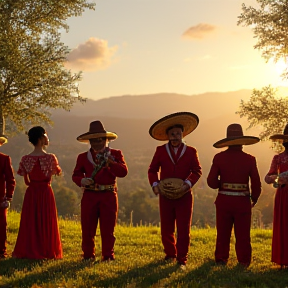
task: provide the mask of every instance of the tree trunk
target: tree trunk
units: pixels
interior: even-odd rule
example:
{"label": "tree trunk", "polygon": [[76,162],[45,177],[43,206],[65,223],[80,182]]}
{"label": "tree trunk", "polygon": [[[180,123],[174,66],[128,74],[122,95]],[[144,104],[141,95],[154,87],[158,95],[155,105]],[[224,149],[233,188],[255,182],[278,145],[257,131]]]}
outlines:
{"label": "tree trunk", "polygon": [[0,106],[0,135],[5,135],[5,119],[3,113],[2,106]]}

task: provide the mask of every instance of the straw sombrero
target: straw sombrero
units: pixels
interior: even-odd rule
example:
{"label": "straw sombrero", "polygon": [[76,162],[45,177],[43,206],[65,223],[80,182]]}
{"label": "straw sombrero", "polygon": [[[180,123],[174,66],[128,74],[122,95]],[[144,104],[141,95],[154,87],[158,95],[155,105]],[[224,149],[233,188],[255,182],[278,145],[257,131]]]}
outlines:
{"label": "straw sombrero", "polygon": [[89,131],[77,137],[77,140],[81,142],[88,143],[89,141],[89,139],[105,137],[109,140],[114,140],[118,137],[116,133],[106,131],[101,121],[94,121],[90,123]]}
{"label": "straw sombrero", "polygon": [[167,129],[176,125],[181,125],[183,128],[183,137],[184,137],[189,134],[194,130],[195,130],[199,123],[199,119],[198,116],[190,112],[178,112],[166,116],[162,118],[157,121],[150,127],[149,132],[152,138],[162,141],[168,140]]}
{"label": "straw sombrero", "polygon": [[232,124],[227,127],[227,137],[214,143],[213,146],[216,148],[222,148],[227,146],[242,145],[251,145],[256,143],[260,141],[260,138],[252,136],[245,136],[244,137],[242,128],[240,124]]}
{"label": "straw sombrero", "polygon": [[8,140],[7,136],[6,136],[2,134],[1,136],[0,134],[0,145],[6,144],[8,141]]}
{"label": "straw sombrero", "polygon": [[288,140],[288,125],[287,123],[284,129],[283,134],[276,134],[269,137],[271,138],[268,138],[274,141],[285,142],[287,142]]}

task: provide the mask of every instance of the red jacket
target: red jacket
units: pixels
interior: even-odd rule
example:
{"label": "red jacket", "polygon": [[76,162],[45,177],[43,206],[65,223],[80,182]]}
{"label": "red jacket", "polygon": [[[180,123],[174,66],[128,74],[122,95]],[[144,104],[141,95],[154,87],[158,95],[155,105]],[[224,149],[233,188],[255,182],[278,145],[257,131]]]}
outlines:
{"label": "red jacket", "polygon": [[[183,155],[175,162],[174,158],[175,165],[172,161],[169,155],[167,150],[169,146],[169,142],[167,144],[157,147],[153,158],[148,170],[148,176],[151,187],[154,182],[158,182],[163,179],[170,178],[179,178],[183,180],[183,181],[188,180],[191,182],[192,186],[196,183],[202,174],[201,167],[199,162],[197,153],[196,149],[190,146],[184,145],[183,149],[186,149]],[[181,152],[179,150],[179,155]],[[170,152],[171,154],[174,152]]]}
{"label": "red jacket", "polygon": [[[116,184],[116,177],[125,177],[128,172],[127,166],[121,151],[114,149],[110,149],[112,155],[115,159],[115,163],[111,163],[108,167],[104,167],[95,175],[94,180],[95,183],[101,185],[111,185]],[[94,169],[94,165],[88,160],[88,152],[85,152],[80,154],[79,153],[72,177],[72,180],[81,188],[81,182],[82,178],[90,178],[92,173]]]}
{"label": "red jacket", "polygon": [[2,153],[0,153],[0,202],[5,196],[8,198],[12,198],[16,184],[14,176],[13,169],[11,164],[11,160],[9,156]]}
{"label": "red jacket", "polygon": [[[248,184],[248,190],[252,189],[251,190],[251,197],[253,202],[256,203],[261,193],[261,184],[257,166],[255,157],[242,151],[242,147],[236,146],[230,146],[228,149],[215,155],[213,161],[207,180],[208,186],[214,189],[218,189],[224,191],[229,191],[229,189],[223,189],[222,184],[225,183]],[[251,183],[251,187],[249,189],[249,179]]]}

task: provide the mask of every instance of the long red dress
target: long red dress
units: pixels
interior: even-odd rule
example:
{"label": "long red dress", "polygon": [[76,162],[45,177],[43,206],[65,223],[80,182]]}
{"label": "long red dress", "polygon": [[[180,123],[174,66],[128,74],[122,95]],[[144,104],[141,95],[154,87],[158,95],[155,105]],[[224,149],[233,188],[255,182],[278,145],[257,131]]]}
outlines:
{"label": "long red dress", "polygon": [[58,164],[58,160],[54,154],[45,154],[47,155],[35,156],[26,155],[22,157],[17,174],[24,176],[25,182],[28,187],[25,194],[21,215],[19,231],[15,248],[12,255],[16,258],[43,259],[61,259],[63,255],[57,217],[57,212],[54,195],[51,185],[51,179],[52,175],[58,175],[62,172]]}
{"label": "long red dress", "polygon": [[[271,261],[277,264],[282,265],[288,265],[288,209],[288,181],[285,186],[277,188],[275,196],[274,209],[273,225],[272,248],[272,257]],[[283,152],[278,155],[275,155],[272,161],[270,169],[268,173],[265,178],[265,182],[269,184],[272,183],[268,176],[275,174],[279,174],[288,170],[288,152]]]}

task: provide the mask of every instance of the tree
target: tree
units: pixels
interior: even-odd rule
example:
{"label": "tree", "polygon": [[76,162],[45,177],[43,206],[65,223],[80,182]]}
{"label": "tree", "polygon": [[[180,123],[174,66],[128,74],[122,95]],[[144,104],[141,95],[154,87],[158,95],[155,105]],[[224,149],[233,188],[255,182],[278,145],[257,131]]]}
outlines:
{"label": "tree", "polygon": [[69,188],[66,181],[63,176],[63,175],[59,176],[54,176],[53,179],[52,184],[52,188],[54,193],[57,209],[58,215],[65,216],[81,215],[80,214],[80,207],[81,197],[78,197],[77,192],[73,189]]}
{"label": "tree", "polygon": [[65,216],[81,215],[80,214],[80,200],[77,195],[77,193],[73,190],[67,187],[63,186],[58,186],[54,191],[55,199],[57,207],[58,215]]}
{"label": "tree", "polygon": [[13,201],[11,203],[11,209],[12,209],[18,212],[21,212],[24,198],[27,187],[22,176],[21,178],[16,175],[16,185],[13,197]]}
{"label": "tree", "polygon": [[[257,49],[262,50],[262,56],[266,61],[273,59],[276,63],[282,58],[287,64],[288,48],[288,0],[256,0],[260,6],[258,10],[252,6],[247,7],[243,2],[242,9],[243,13],[239,16],[238,25],[243,24],[243,25],[252,27],[255,37],[259,39],[254,48]],[[286,68],[284,77],[287,79],[287,66]]]}
{"label": "tree", "polygon": [[151,198],[148,193],[143,189],[139,188],[131,192],[127,193],[119,194],[119,205],[121,212],[118,219],[122,222],[129,221],[130,219],[131,212],[133,213],[133,217],[132,221],[134,224],[145,223],[159,224],[159,217],[158,198],[156,197]]}
{"label": "tree", "polygon": [[283,128],[288,121],[288,98],[277,98],[277,89],[270,86],[268,86],[261,89],[262,90],[253,89],[252,94],[249,101],[245,103],[245,101],[241,100],[240,109],[237,113],[242,117],[247,117],[249,124],[249,128],[259,125],[262,125],[263,129],[259,136],[263,140],[267,140],[271,134],[283,133]]}
{"label": "tree", "polygon": [[[259,5],[259,9],[242,4],[242,9],[243,13],[239,16],[238,25],[250,26],[254,33],[254,37],[259,40],[253,48],[262,50],[262,57],[267,61],[272,60],[276,63],[282,59],[287,64],[288,56],[288,0],[256,0]],[[288,121],[288,115],[287,111],[288,105],[286,98],[277,97],[277,89],[267,86],[259,90],[254,89],[250,100],[246,103],[242,101],[238,113],[242,117],[247,117],[251,127],[261,124],[265,130],[260,134],[260,138],[265,139],[272,134],[282,132],[285,125]],[[287,65],[281,76],[284,80],[288,80],[288,69]]]}
{"label": "tree", "polygon": [[95,4],[89,3],[85,0],[0,0],[0,135],[5,133],[5,119],[9,120],[16,126],[17,130],[23,130],[25,123],[32,123],[51,122],[49,118],[49,108],[62,108],[68,111],[76,100],[85,100],[79,95],[78,83],[81,79],[81,73],[73,73],[64,67],[69,50],[60,40],[60,29],[69,30],[66,21],[68,17],[81,15],[85,9],[94,9]]}

